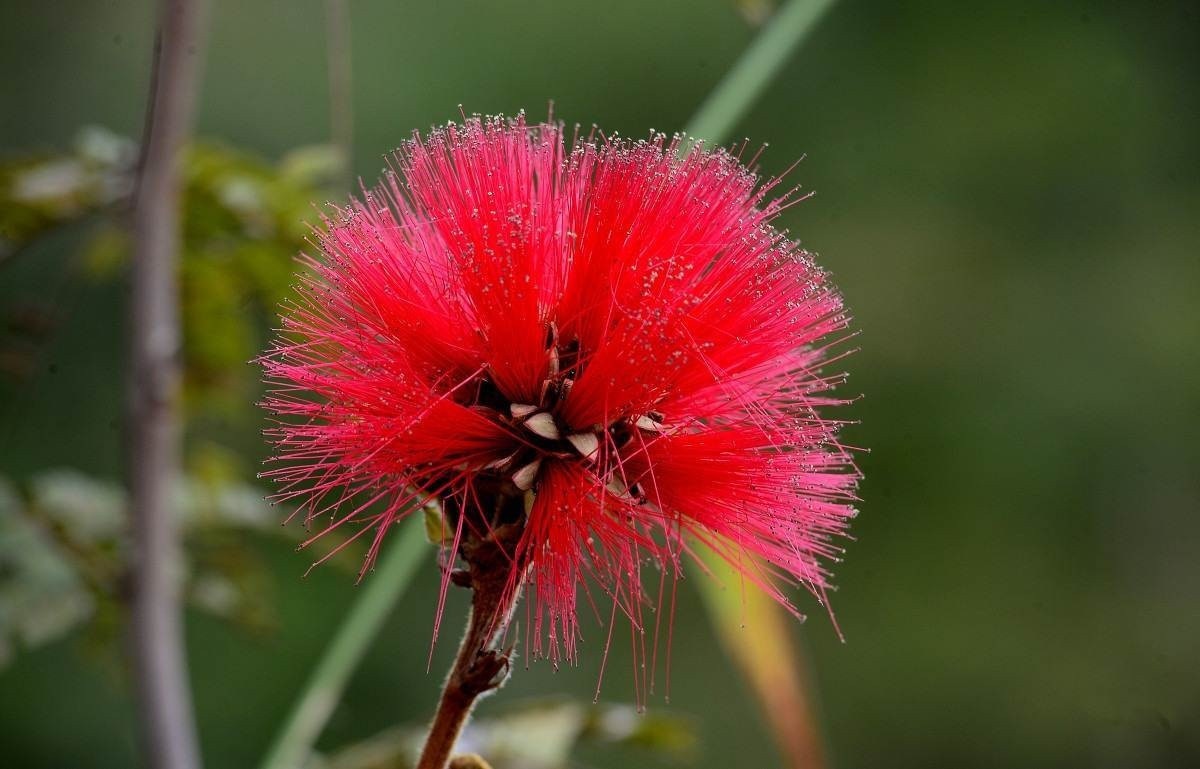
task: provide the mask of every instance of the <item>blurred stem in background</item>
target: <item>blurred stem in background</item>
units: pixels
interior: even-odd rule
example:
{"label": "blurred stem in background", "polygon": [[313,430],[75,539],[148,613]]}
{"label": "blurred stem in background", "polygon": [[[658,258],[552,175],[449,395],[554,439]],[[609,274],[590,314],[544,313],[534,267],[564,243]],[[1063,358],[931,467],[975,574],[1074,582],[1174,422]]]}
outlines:
{"label": "blurred stem in background", "polygon": [[351,190],[353,182],[353,119],[352,74],[350,38],[350,22],[348,10],[348,0],[326,0],[327,38],[327,53],[329,84],[331,141],[339,154],[340,163],[337,181],[341,190]]}
{"label": "blurred stem in background", "polygon": [[[706,606],[723,642],[754,688],[789,767],[815,769],[824,766],[824,753],[812,706],[781,609],[762,596],[724,591],[720,580],[731,583],[737,579],[720,559],[712,558],[712,578],[701,581]],[[377,572],[372,575],[321,660],[259,769],[295,769],[304,765],[351,676],[411,580],[424,543],[420,527],[411,523],[399,543],[395,543]],[[834,0],[790,0],[769,19],[761,32],[699,108],[684,130],[690,135],[714,144],[724,142]],[[331,128],[349,174],[351,142],[349,40],[345,0],[327,0],[329,32]],[[754,626],[747,633],[742,619],[750,619]]]}
{"label": "blurred stem in background", "polygon": [[180,242],[181,150],[191,131],[198,87],[204,14],[203,0],[164,0],[161,8],[133,214],[133,246],[129,324],[127,459],[134,547],[132,567],[132,666],[136,681],[145,764],[153,769],[198,769],[200,764],[184,647],[180,581],[182,566],[177,510],[173,509],[173,496],[181,479],[179,405],[181,378],[181,339],[178,276]]}
{"label": "blurred stem in background", "polygon": [[349,611],[310,677],[262,764],[262,769],[297,769],[306,765],[313,747],[338,703],[348,681],[408,586],[429,548],[421,522],[414,520],[406,523],[370,575],[359,597]]}
{"label": "blurred stem in background", "polygon": [[696,551],[702,553],[710,574],[699,581],[699,590],[721,642],[752,688],[784,760],[784,766],[793,769],[820,769],[826,765],[824,745],[818,722],[806,654],[792,640],[788,627],[795,620],[771,598],[753,585],[743,590],[744,577],[725,561],[699,544]]}
{"label": "blurred stem in background", "polygon": [[[410,522],[397,541],[392,543],[329,644],[264,758],[260,769],[297,769],[308,762],[317,741],[340,700],[348,682],[411,581],[428,545],[422,524]],[[348,0],[326,0],[327,48],[331,140],[339,155],[338,182],[342,191],[351,190],[353,160],[352,76]]]}
{"label": "blurred stem in background", "polygon": [[754,105],[780,69],[804,40],[827,10],[834,4],[834,0],[789,0],[767,20],[760,34],[710,93],[687,124],[686,132],[695,138],[717,143],[727,141],[736,125]]}
{"label": "blurred stem in background", "polygon": [[[736,590],[744,579],[728,563],[697,542],[697,553],[702,553],[711,574],[698,581],[701,597],[722,643],[753,690],[787,767],[794,769],[820,769],[825,766],[825,750],[818,722],[812,684],[807,675],[806,659],[789,635],[789,615],[776,603],[756,589]],[[711,145],[728,141],[734,129],[835,0],[791,0],[777,10],[758,37],[722,79],[687,124],[686,133]]]}

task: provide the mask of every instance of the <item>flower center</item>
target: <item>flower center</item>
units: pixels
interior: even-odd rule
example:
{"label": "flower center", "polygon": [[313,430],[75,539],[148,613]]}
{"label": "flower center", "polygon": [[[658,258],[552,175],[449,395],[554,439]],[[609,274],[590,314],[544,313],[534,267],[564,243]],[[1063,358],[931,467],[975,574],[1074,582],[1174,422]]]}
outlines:
{"label": "flower center", "polygon": [[653,412],[639,417],[622,417],[605,426],[596,426],[587,430],[573,430],[560,415],[560,408],[578,373],[578,343],[563,343],[552,324],[547,334],[547,353],[550,363],[550,376],[543,385],[539,404],[511,402],[487,376],[480,378],[470,405],[490,411],[496,419],[509,425],[521,444],[513,453],[481,468],[481,472],[494,474],[513,496],[534,491],[546,460],[585,462],[596,475],[604,480],[615,494],[640,500],[640,489],[626,487],[613,470],[617,465],[616,454],[641,431],[651,435],[665,430],[662,415]]}
{"label": "flower center", "polygon": [[537,452],[533,459],[517,468],[511,477],[514,485],[523,492],[531,489],[536,481],[543,459],[547,456],[555,456],[563,458],[578,457],[589,462],[598,462],[601,457],[602,442],[606,440],[606,431],[565,432],[552,412],[531,405],[512,403],[509,408],[512,419],[521,428],[523,437]]}

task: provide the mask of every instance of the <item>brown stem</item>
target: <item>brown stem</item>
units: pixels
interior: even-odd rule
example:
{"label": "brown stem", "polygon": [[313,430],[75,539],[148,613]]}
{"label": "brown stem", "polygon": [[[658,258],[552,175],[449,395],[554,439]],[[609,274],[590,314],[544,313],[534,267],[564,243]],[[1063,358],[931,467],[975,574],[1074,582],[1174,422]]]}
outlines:
{"label": "brown stem", "polygon": [[502,526],[487,540],[464,543],[462,554],[468,565],[470,585],[473,590],[472,606],[466,633],[445,684],[432,725],[416,769],[445,769],[450,759],[453,748],[478,699],[503,685],[510,671],[511,649],[496,648],[508,625],[517,596],[505,590],[512,565],[508,556],[519,533],[515,526]]}
{"label": "brown stem", "polygon": [[177,276],[179,242],[180,150],[190,132],[196,93],[203,3],[198,0],[163,0],[133,217],[133,250],[130,303],[127,438],[127,464],[134,549],[132,563],[132,662],[140,714],[145,765],[153,769],[197,769],[200,765],[184,648],[179,581],[181,557],[179,539],[171,498],[179,471],[179,428],[177,412],[180,340]]}

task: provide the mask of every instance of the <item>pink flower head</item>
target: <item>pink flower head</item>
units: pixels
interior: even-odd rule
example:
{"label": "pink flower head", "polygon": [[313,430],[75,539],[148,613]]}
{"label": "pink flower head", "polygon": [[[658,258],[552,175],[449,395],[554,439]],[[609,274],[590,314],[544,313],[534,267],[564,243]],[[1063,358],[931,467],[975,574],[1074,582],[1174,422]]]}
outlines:
{"label": "pink flower head", "polygon": [[528,589],[527,634],[536,657],[575,658],[579,588],[593,602],[586,576],[640,629],[647,597],[663,596],[662,583],[645,591],[640,568],[647,560],[674,577],[697,543],[703,543],[793,611],[784,588],[800,583],[822,600],[852,508],[858,473],[837,436],[839,424],[819,412],[842,402],[829,394],[841,380],[818,371],[848,325],[840,297],[810,255],[772,223],[792,194],[769,198],[779,180],[764,183],[729,151],[681,148],[682,139],[653,134],[645,141],[574,136],[568,144],[561,124],[475,117],[410,139],[379,186],[328,219],[280,338],[264,360],[272,390],[265,404],[281,418],[276,429],[278,499],[299,501],[307,519],[329,516],[322,534],[350,523],[374,534],[368,566],[389,528],[421,502],[442,499],[454,544],[507,525],[520,531],[510,556],[509,590]]}

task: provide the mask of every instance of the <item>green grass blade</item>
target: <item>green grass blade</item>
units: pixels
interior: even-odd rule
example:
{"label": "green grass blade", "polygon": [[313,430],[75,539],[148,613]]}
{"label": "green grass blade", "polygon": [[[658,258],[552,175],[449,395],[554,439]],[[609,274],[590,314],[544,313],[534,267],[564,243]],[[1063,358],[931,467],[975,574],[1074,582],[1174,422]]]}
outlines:
{"label": "green grass blade", "polygon": [[756,102],[776,74],[815,26],[826,10],[833,5],[834,0],[790,0],[767,21],[763,30],[717,85],[690,120],[685,130],[692,137],[711,143],[724,143],[739,122]]}
{"label": "green grass blade", "polygon": [[301,769],[309,759],[313,746],[338,703],[351,676],[372,644],[393,609],[413,579],[417,567],[432,548],[426,540],[420,516],[413,515],[383,553],[375,569],[362,584],[361,592],[313,671],[283,728],[277,736],[259,769]]}

